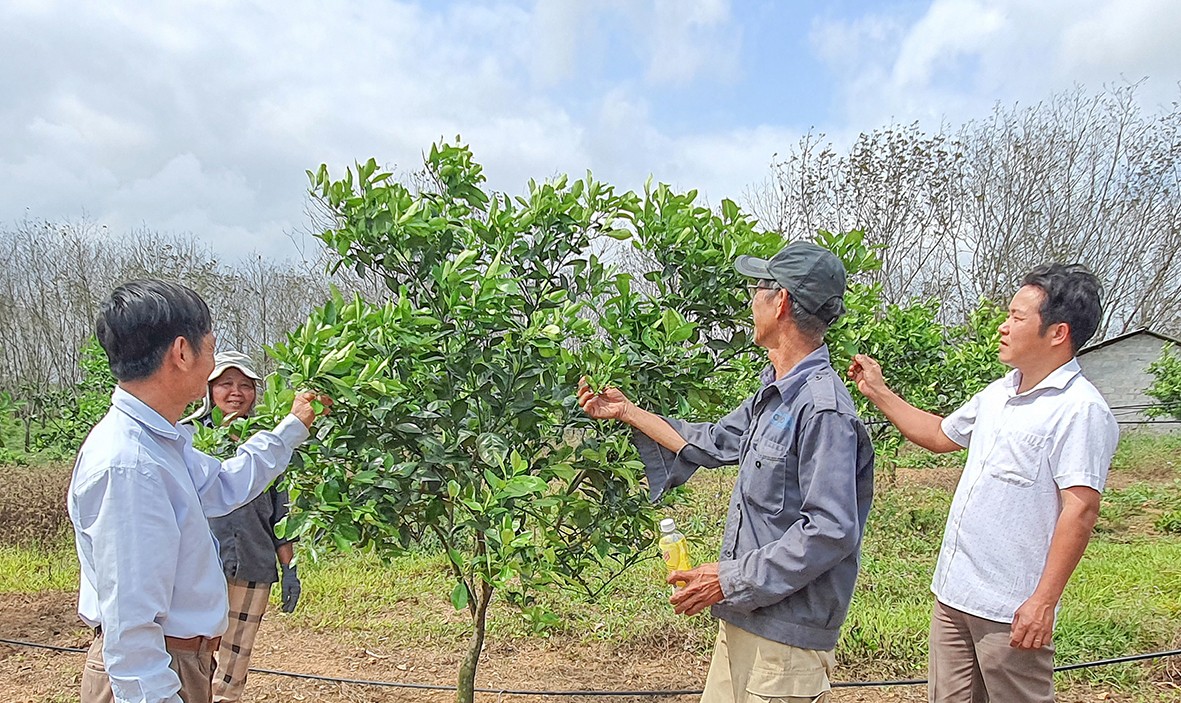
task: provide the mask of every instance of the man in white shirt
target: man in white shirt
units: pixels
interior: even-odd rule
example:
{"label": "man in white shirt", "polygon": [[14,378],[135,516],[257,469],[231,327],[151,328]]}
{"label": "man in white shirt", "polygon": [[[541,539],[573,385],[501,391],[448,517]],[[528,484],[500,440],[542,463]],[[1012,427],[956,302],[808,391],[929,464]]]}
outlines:
{"label": "man in white shirt", "polygon": [[190,429],[177,425],[187,404],[205,395],[206,381],[214,365],[214,338],[208,307],[196,293],[181,285],[144,279],[117,287],[101,307],[95,330],[118,382],[109,412],[93,429],[80,450],[67,498],[81,566],[79,616],[97,631],[83,675],[81,703],[208,703],[215,650],[227,623],[227,588],[207,518],[226,514],[255,497],[285,469],[296,446],[306,439],[316,413],[312,401],[328,404],[332,401],[308,392],[297,394],[290,415],[272,432],[260,432],[242,444],[235,457],[224,462],[192,449]]}
{"label": "man in white shirt", "polygon": [[1000,329],[999,359],[1014,370],[979,393],[945,419],[911,406],[886,386],[878,363],[863,355],[855,356],[849,373],[860,389],[910,441],[936,453],[968,448],[968,458],[952,503],[931,588],[936,597],[930,634],[929,701],[943,703],[968,702],[1039,703],[1054,700],[1052,631],[1060,597],[1087,544],[1098,514],[1101,493],[1118,439],[1118,427],[1103,397],[1081,374],[1075,353],[1096,331],[1101,314],[1099,281],[1081,265],[1050,264],[1038,267],[1025,276]]}

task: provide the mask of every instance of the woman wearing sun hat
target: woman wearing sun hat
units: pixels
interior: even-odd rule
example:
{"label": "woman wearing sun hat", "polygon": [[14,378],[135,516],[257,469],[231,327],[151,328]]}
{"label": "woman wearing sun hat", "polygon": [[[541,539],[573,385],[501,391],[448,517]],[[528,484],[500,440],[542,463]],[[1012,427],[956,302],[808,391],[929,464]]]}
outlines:
{"label": "woman wearing sun hat", "polygon": [[[275,537],[275,525],[287,515],[288,494],[272,485],[252,501],[225,516],[208,520],[218,544],[229,595],[229,623],[217,653],[217,667],[213,683],[213,703],[226,703],[240,700],[246,679],[252,648],[267,605],[272,584],[280,580],[275,564],[277,555],[282,570],[281,589],[283,611],[292,612],[297,604],[301,588],[293,560],[293,541]],[[215,367],[209,378],[208,388],[203,408],[186,420],[212,426],[214,407],[223,413],[222,423],[249,415],[255,404],[261,379],[249,357],[238,351],[228,351],[215,355]]]}

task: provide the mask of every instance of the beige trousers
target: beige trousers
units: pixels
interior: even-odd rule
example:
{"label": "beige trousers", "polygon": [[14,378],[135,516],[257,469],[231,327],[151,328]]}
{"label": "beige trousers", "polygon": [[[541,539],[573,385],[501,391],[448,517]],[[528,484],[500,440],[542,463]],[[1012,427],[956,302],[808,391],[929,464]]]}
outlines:
{"label": "beige trousers", "polygon": [[[180,697],[184,703],[211,703],[211,681],[215,666],[212,646],[195,651],[167,648],[172,658],[170,668],[177,673],[181,683]],[[99,634],[94,640],[89,649],[81,681],[81,703],[114,703],[114,696],[104,662],[102,648],[103,638]]]}
{"label": "beige trousers", "polygon": [[1009,646],[1011,623],[996,622],[970,615],[936,601],[931,622],[928,694],[930,703],[1053,703],[1054,699],[1053,670],[1054,646],[1049,644],[1037,649],[1020,649]]}
{"label": "beige trousers", "polygon": [[830,676],[836,664],[832,651],[807,650],[767,640],[725,622],[721,623],[701,703],[820,703],[830,700]]}

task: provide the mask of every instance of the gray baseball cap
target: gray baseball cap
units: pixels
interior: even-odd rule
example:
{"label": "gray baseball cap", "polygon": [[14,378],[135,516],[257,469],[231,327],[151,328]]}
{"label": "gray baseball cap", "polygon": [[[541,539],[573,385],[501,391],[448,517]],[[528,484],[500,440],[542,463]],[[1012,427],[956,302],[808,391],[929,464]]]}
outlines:
{"label": "gray baseball cap", "polygon": [[810,242],[796,241],[788,244],[769,260],[744,255],[736,258],[734,267],[743,276],[773,281],[788,291],[789,295],[808,312],[831,324],[844,313],[843,296],[846,289],[846,272],[840,259],[830,251]]}

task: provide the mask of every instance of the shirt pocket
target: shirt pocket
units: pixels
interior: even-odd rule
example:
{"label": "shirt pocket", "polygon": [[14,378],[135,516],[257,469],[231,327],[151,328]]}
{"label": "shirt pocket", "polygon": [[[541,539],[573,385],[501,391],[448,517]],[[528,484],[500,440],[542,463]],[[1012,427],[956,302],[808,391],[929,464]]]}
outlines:
{"label": "shirt pocket", "polygon": [[1039,474],[1045,461],[1048,444],[1048,436],[1035,434],[1017,430],[1008,430],[998,437],[996,444],[988,460],[989,473],[1000,480],[1018,487],[1028,487],[1033,485]]}
{"label": "shirt pocket", "polygon": [[783,508],[785,493],[785,486],[788,462],[793,460],[789,448],[765,436],[756,436],[745,464],[746,477],[744,494],[748,503],[771,515],[778,514]]}

